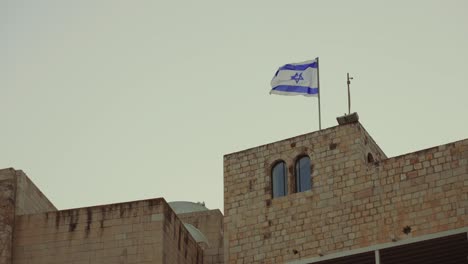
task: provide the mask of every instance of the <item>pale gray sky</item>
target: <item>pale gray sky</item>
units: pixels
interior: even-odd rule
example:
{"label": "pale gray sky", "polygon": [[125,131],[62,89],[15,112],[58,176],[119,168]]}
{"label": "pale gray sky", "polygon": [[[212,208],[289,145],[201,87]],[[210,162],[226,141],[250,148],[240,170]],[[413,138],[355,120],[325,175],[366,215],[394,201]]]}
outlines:
{"label": "pale gray sky", "polygon": [[322,124],[324,128],[336,125],[335,117],[347,112],[346,71],[356,78],[352,84],[352,110],[359,113],[361,122],[390,157],[468,137],[468,14],[468,1],[229,1],[98,1],[0,0],[0,112],[2,119],[0,139],[0,167],[13,167],[24,170],[49,198],[61,209],[157,197],[173,200],[205,201],[209,208],[223,208],[223,155],[318,129],[317,98],[269,95],[269,83],[278,66],[320,57]]}

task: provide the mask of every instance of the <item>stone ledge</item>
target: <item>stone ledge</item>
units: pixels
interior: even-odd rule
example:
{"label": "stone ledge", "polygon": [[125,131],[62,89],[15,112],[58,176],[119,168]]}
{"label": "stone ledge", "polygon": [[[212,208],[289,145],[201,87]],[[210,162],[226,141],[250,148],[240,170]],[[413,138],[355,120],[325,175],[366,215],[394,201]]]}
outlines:
{"label": "stone ledge", "polygon": [[338,122],[339,125],[343,125],[353,123],[355,123],[359,121],[359,117],[357,113],[355,111],[354,113],[347,115],[341,116],[336,118]]}

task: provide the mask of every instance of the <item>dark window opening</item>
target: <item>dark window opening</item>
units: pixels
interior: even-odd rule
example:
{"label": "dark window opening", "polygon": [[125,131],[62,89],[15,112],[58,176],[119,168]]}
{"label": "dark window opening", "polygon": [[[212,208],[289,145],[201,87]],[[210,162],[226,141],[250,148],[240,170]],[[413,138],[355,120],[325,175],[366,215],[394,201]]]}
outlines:
{"label": "dark window opening", "polygon": [[367,162],[369,163],[373,163],[374,161],[373,155],[370,153],[368,153],[367,158]]}
{"label": "dark window opening", "polygon": [[273,167],[272,172],[272,188],[273,198],[278,197],[285,196],[287,193],[287,181],[286,166],[285,162],[281,161],[280,161]]}
{"label": "dark window opening", "polygon": [[296,191],[299,192],[310,190],[312,186],[311,175],[311,164],[310,159],[308,156],[304,156],[302,157],[296,161],[295,174],[296,172]]}

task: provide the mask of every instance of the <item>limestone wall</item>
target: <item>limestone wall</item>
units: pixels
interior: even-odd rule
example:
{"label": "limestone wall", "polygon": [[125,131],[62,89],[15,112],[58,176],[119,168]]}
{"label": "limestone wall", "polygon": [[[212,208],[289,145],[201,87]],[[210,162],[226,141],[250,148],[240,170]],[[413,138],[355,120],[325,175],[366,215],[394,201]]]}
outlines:
{"label": "limestone wall", "polygon": [[[377,226],[373,231],[376,240],[380,241],[387,241],[395,237],[397,241],[408,237],[402,231],[404,227],[408,226],[412,229],[410,236],[429,234],[468,226],[468,139],[384,160],[379,166],[375,166],[367,173],[374,179],[372,193],[369,198],[364,200],[367,211],[372,213],[375,209],[379,211],[379,217],[381,226]],[[367,238],[363,234],[357,242],[366,243],[373,237],[368,233]],[[363,210],[364,204],[360,204],[356,209]],[[367,209],[373,201],[374,203],[370,211]],[[382,208],[377,208],[380,204]]]}
{"label": "limestone wall", "polygon": [[40,264],[84,263],[88,264],[115,263],[163,263],[162,253],[163,243],[163,235],[162,231],[163,225],[165,201],[161,199],[154,199],[127,203],[76,209],[30,215],[16,216],[15,236],[13,251],[14,258],[12,263],[17,264],[27,263]]}
{"label": "limestone wall", "polygon": [[11,264],[12,256],[12,246],[13,232],[15,217],[15,204],[16,182],[15,173],[14,169],[2,169],[0,172],[0,264]]}
{"label": "limestone wall", "polygon": [[163,232],[164,236],[164,264],[204,264],[204,253],[202,249],[192,237],[185,227],[183,223],[168,205],[165,209],[165,220]]}
{"label": "limestone wall", "polygon": [[[335,127],[224,156],[225,212],[224,236],[225,240],[225,263],[277,263],[363,247],[375,244],[405,239],[411,237],[463,227],[467,225],[468,197],[468,140],[461,141],[389,159],[372,140],[359,123]],[[271,199],[271,166],[280,158],[288,164],[289,182],[293,179],[293,169],[295,158],[304,153],[311,157],[313,186],[312,190],[301,193],[291,193],[291,187],[287,196]],[[377,162],[367,163],[367,153],[382,159]],[[402,233],[406,226],[411,227],[411,233]]]}
{"label": "limestone wall", "polygon": [[42,192],[36,186],[27,176],[23,171],[17,169],[16,174],[17,187],[16,196],[16,215],[31,214],[35,214],[43,212],[54,211],[58,210],[56,208]]}
{"label": "limestone wall", "polygon": [[161,198],[156,199],[67,210],[37,214],[16,216],[13,247],[13,264],[44,264],[75,263],[79,264],[126,263],[175,263],[180,264],[203,263],[203,252],[166,202]]}
{"label": "limestone wall", "polygon": [[223,254],[224,254],[223,243],[223,215],[218,209],[214,210],[205,211],[180,214],[178,216],[183,222],[191,224],[201,231],[205,235],[208,240],[209,244],[208,248],[204,248],[204,264],[213,264],[224,263],[224,259]]}
{"label": "limestone wall", "polygon": [[34,213],[57,210],[53,205],[32,182],[22,171],[16,171],[14,168],[0,169],[0,264],[12,264],[12,244],[14,233],[15,215],[19,215],[31,213]]}

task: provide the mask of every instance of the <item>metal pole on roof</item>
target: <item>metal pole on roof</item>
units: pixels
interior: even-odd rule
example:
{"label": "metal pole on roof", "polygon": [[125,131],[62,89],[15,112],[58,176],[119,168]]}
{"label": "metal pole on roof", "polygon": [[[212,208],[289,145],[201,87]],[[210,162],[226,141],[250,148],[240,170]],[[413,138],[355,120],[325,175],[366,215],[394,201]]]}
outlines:
{"label": "metal pole on roof", "polygon": [[319,123],[319,130],[321,130],[321,115],[320,94],[321,94],[320,87],[319,67],[319,57],[316,58],[317,66],[317,79],[318,97],[318,105]]}
{"label": "metal pole on roof", "polygon": [[347,80],[348,96],[348,114],[350,114],[351,105],[350,92],[350,85],[351,81],[349,80],[353,80],[353,77],[351,77],[350,78],[349,73],[347,73]]}

